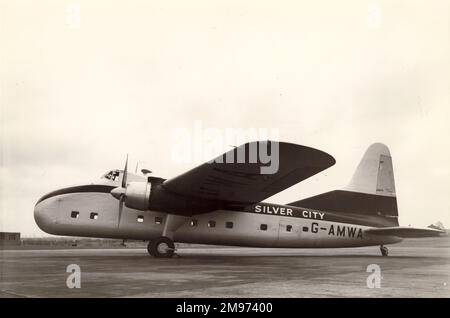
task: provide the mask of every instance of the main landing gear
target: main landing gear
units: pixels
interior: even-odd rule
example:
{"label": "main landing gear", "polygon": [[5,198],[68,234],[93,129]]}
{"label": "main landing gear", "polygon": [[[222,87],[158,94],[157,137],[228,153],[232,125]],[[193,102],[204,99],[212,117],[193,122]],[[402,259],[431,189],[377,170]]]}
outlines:
{"label": "main landing gear", "polygon": [[149,242],[147,249],[149,254],[157,258],[170,258],[174,255],[175,249],[174,241],[167,237],[161,237],[159,238]]}
{"label": "main landing gear", "polygon": [[388,256],[388,252],[389,252],[387,247],[383,246],[385,245],[380,245],[380,250],[383,257]]}
{"label": "main landing gear", "polygon": [[183,224],[189,219],[188,217],[168,214],[164,222],[164,228],[162,232],[162,236],[149,242],[147,249],[150,255],[159,258],[171,258],[175,253],[175,247],[173,239],[175,231]]}

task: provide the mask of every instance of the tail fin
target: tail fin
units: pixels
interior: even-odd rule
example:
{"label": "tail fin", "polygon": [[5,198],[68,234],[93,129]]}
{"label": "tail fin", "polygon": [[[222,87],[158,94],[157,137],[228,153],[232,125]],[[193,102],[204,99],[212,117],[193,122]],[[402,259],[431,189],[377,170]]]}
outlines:
{"label": "tail fin", "polygon": [[398,213],[393,170],[392,161],[388,147],[380,143],[375,143],[368,148],[358,166],[349,184],[345,187],[341,189],[328,192],[298,201],[290,203],[289,205],[331,212],[341,213],[347,215],[353,215],[367,220],[368,225],[379,226],[398,226]]}
{"label": "tail fin", "polygon": [[349,191],[358,192],[382,196],[395,197],[395,184],[393,171],[392,160],[388,147],[386,145],[379,143],[374,143],[366,151],[355,172],[349,184],[343,189]]}

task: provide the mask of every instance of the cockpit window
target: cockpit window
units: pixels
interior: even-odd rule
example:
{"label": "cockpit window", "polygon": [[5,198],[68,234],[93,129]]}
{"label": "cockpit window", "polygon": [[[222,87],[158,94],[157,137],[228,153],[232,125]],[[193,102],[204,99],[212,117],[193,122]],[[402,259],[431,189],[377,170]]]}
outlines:
{"label": "cockpit window", "polygon": [[117,181],[119,180],[120,172],[119,170],[113,170],[104,175],[104,179],[105,178],[112,181]]}

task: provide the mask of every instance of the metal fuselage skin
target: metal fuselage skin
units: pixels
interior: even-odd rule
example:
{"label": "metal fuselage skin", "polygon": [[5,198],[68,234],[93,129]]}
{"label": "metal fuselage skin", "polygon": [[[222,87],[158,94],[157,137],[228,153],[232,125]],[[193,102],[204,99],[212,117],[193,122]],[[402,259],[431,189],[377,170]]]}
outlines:
{"label": "metal fuselage skin", "polygon": [[[300,248],[322,248],[355,247],[397,243],[401,238],[390,236],[370,235],[363,232],[368,226],[340,221],[333,221],[333,213],[274,204],[259,203],[244,211],[219,210],[190,217],[176,216],[181,220],[181,224],[173,234],[173,240],[177,242],[237,246]],[[104,181],[91,185],[93,192],[64,193],[44,196],[35,206],[34,215],[36,223],[45,232],[57,235],[140,240],[152,240],[162,236],[165,224],[169,214],[163,212],[134,210],[124,206],[120,222],[119,217],[118,201],[107,191],[93,191],[98,187],[118,186],[120,182]],[[134,175],[135,180],[139,180],[140,176]]]}

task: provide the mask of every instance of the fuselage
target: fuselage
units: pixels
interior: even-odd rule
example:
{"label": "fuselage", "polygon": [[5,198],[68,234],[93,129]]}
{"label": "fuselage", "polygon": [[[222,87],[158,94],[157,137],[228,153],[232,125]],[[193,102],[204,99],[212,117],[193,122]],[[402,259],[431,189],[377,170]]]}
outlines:
{"label": "fuselage", "polygon": [[[265,203],[259,203],[239,210],[217,210],[209,213],[194,215],[190,217],[181,217],[181,224],[174,233],[173,240],[178,242],[238,246],[269,247],[309,248],[355,247],[396,243],[402,241],[398,237],[365,234],[364,230],[374,226],[368,218],[290,206]],[[49,234],[72,236],[149,240],[161,237],[169,214],[158,211],[143,211],[131,209],[124,206],[119,223],[119,203],[109,192],[120,184],[119,179],[103,178],[95,183],[57,190],[41,198],[36,205],[34,213],[36,222],[41,229]],[[137,181],[146,179],[136,174],[129,177]]]}

